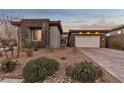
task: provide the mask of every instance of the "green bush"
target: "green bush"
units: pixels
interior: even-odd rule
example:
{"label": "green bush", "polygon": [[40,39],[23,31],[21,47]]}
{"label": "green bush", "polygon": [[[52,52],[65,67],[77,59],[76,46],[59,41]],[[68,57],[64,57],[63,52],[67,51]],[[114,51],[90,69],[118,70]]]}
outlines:
{"label": "green bush", "polygon": [[26,82],[30,82],[34,83],[35,82],[42,81],[48,76],[52,75],[53,74],[58,70],[59,64],[56,60],[44,57],[40,57],[29,61],[24,68],[23,74],[25,81]]}
{"label": "green bush", "polygon": [[110,48],[116,49],[120,49],[121,47],[121,45],[115,40],[113,40],[110,45]]}
{"label": "green bush", "polygon": [[96,82],[94,81],[102,77],[103,75],[103,74],[102,70],[91,63],[87,62],[82,62],[77,64],[76,64],[72,66],[70,66],[67,68],[66,69],[66,75],[71,77],[73,79],[79,80],[81,82]]}
{"label": "green bush", "polygon": [[25,42],[25,49],[26,47],[25,51],[27,56],[30,57],[33,55],[33,42],[26,40],[25,40],[24,44]]}
{"label": "green bush", "polygon": [[30,57],[32,57],[33,53],[33,49],[26,49],[25,51],[27,56]]}
{"label": "green bush", "polygon": [[4,60],[2,63],[1,61],[1,65],[0,69],[1,71],[6,73],[11,72],[16,69],[17,61],[15,61],[11,59],[8,59]]}

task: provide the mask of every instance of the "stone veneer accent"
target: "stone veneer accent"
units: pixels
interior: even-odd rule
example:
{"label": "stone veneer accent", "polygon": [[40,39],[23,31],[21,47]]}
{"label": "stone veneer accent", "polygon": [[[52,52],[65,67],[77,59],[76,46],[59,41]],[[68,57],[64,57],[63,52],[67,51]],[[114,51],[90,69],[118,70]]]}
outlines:
{"label": "stone veneer accent", "polygon": [[110,48],[110,44],[115,40],[116,41],[123,47],[124,47],[124,34],[117,34],[119,35],[115,35],[106,37],[106,47]]}
{"label": "stone veneer accent", "polygon": [[44,47],[49,46],[49,41],[50,43],[49,38],[49,20],[47,19],[33,19],[35,20],[31,19],[32,20],[28,19],[30,20],[26,19],[22,19],[24,20],[21,20],[21,39],[22,47],[26,46],[23,44],[25,44],[25,40],[28,40],[28,31],[31,31],[31,28],[41,28],[42,30],[42,37],[41,40],[42,38],[40,45],[41,43],[41,47]]}

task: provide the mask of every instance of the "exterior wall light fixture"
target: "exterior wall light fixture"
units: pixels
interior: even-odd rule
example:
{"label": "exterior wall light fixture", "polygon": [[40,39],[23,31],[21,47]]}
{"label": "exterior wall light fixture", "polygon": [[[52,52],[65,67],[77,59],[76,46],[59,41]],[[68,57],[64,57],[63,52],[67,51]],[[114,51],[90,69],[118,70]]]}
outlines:
{"label": "exterior wall light fixture", "polygon": [[95,34],[99,34],[99,32],[95,32]]}
{"label": "exterior wall light fixture", "polygon": [[85,33],[88,34],[90,34],[90,32]]}
{"label": "exterior wall light fixture", "polygon": [[80,32],[78,33],[81,35],[84,33]]}

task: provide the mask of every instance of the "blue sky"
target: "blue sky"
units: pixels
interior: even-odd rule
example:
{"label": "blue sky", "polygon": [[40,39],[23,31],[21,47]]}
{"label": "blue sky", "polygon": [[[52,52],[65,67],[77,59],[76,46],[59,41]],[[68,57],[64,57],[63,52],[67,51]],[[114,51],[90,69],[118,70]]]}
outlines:
{"label": "blue sky", "polygon": [[9,15],[17,16],[21,16],[25,18],[32,19],[49,18],[51,20],[61,20],[62,22],[63,28],[65,31],[69,29],[76,29],[93,28],[110,28],[117,25],[124,24],[124,10],[120,9],[20,9],[22,10],[17,9],[11,10],[13,9],[8,9],[4,10],[0,10],[0,15],[4,14]]}

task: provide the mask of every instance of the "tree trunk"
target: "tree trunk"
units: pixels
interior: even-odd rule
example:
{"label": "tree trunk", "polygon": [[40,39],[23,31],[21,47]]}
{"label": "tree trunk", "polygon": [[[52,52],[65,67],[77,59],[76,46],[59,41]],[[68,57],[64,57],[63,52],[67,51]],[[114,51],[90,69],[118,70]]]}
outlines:
{"label": "tree trunk", "polygon": [[20,42],[18,42],[18,46],[17,53],[17,58],[19,58],[20,46]]}
{"label": "tree trunk", "polygon": [[17,58],[19,58],[20,46],[20,39],[19,30],[18,32],[18,41],[17,48],[18,46],[17,53]]}
{"label": "tree trunk", "polygon": [[13,43],[11,46],[11,56],[13,59],[13,50],[14,52]]}
{"label": "tree trunk", "polygon": [[6,58],[8,58],[7,52],[6,52],[4,44],[3,47]]}

